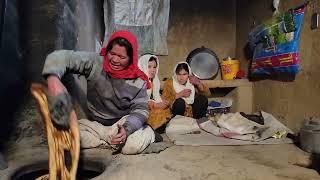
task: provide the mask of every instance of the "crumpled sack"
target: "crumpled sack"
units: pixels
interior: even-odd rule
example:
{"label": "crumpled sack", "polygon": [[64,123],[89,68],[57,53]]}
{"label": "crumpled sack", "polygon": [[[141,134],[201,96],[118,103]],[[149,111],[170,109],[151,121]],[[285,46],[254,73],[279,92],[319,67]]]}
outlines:
{"label": "crumpled sack", "polygon": [[272,115],[262,111],[261,113],[265,121],[265,125],[261,125],[245,118],[238,113],[234,113],[224,114],[218,118],[217,116],[217,121],[209,120],[204,120],[198,123],[200,128],[205,131],[214,135],[217,136],[235,139],[241,140],[256,141],[256,142],[264,140],[274,136],[278,131],[282,133],[276,138],[285,137],[289,133],[293,133],[292,131],[280,122],[274,117]]}

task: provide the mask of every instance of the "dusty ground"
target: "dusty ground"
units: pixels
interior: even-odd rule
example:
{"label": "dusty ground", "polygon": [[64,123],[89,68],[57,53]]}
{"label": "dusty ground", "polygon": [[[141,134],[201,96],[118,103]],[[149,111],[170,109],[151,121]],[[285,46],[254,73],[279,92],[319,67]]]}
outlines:
{"label": "dusty ground", "polygon": [[[110,150],[86,150],[82,156],[88,159],[102,162],[106,168],[103,174],[95,179],[126,180],[124,179],[141,180],[163,179],[168,180],[172,179],[185,180],[227,179],[238,180],[274,180],[313,180],[320,179],[319,174],[314,170],[301,167],[295,164],[306,164],[308,161],[308,155],[293,145],[287,144],[282,145],[263,145],[241,146],[207,146],[197,147],[173,146],[158,154],[147,154],[126,156],[124,155],[111,155]],[[10,177],[18,168],[23,166],[32,162],[38,162],[47,158],[46,148],[42,147],[24,148],[29,144],[26,140],[24,144],[10,150],[9,161],[10,167],[6,170],[0,172],[1,180],[10,179]]]}
{"label": "dusty ground", "polygon": [[[189,180],[194,179],[198,180],[213,179],[217,180],[220,179],[257,179],[295,179],[299,180],[314,179],[320,179],[320,177],[316,171],[304,168],[294,165],[295,163],[305,161],[305,158],[300,150],[291,145],[270,145],[268,146],[248,146],[194,147],[186,147],[180,146],[172,147],[161,153],[156,155],[124,156],[118,156],[119,164],[115,163],[117,168],[112,175],[110,172],[110,179],[172,179]],[[109,171],[114,168],[109,167]],[[122,167],[120,172],[120,167]]]}

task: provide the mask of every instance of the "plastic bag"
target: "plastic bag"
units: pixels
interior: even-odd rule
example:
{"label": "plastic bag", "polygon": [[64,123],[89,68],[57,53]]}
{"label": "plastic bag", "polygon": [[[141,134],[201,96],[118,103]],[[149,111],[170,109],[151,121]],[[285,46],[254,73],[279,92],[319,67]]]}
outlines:
{"label": "plastic bag", "polygon": [[298,51],[299,37],[302,25],[304,14],[305,6],[303,6],[298,8],[290,10],[278,15],[273,17],[263,24],[258,26],[250,32],[249,37],[249,43],[252,49],[254,49],[253,58],[252,63],[250,69],[250,73],[251,77],[270,77],[277,76],[294,75],[299,72],[299,53]]}
{"label": "plastic bag", "polygon": [[136,35],[139,44],[139,48],[138,50],[140,55],[143,54],[150,53],[158,55],[168,55],[167,42],[166,40],[168,27],[169,18],[170,0],[151,0],[147,1],[141,0],[104,0],[104,10],[105,32],[105,40],[108,40],[109,36],[114,32],[118,30],[123,30],[125,29],[130,31]]}

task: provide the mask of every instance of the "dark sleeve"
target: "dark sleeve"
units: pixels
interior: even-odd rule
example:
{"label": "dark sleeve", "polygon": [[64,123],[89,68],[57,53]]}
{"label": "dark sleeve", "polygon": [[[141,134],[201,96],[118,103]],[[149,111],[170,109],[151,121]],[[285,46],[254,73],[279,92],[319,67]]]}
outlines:
{"label": "dark sleeve", "polygon": [[102,61],[102,57],[98,54],[93,52],[75,51],[69,50],[58,50],[49,54],[46,59],[45,62],[43,69],[42,75],[45,77],[49,75],[55,75],[61,79],[62,76],[66,73],[70,73],[84,75],[87,79],[93,76],[93,75],[99,67]]}
{"label": "dark sleeve", "polygon": [[124,127],[129,135],[131,134],[142,127],[145,123],[149,115],[148,108],[148,98],[146,90],[146,83],[144,83],[143,87],[138,93],[135,98],[131,101],[132,103],[130,109],[130,113],[128,117],[126,123],[125,121]]}

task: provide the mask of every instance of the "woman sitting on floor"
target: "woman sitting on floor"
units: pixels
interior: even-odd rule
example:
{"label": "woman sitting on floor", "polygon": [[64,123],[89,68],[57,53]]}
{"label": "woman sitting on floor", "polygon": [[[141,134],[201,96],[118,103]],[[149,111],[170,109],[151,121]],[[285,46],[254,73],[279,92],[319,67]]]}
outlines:
{"label": "woman sitting on floor", "polygon": [[162,99],[160,93],[160,81],[158,77],[159,63],[158,57],[154,55],[150,54],[142,55],[139,59],[138,66],[148,77],[152,88],[147,90],[147,94],[149,99],[148,101],[149,113],[149,117],[147,121],[148,124],[154,129],[156,129],[160,127],[170,120],[171,116],[169,105],[168,101]]}
{"label": "woman sitting on floor", "polygon": [[[137,54],[138,46],[136,38],[130,31],[122,30],[112,34],[106,46],[102,48],[100,55],[96,53],[66,50],[58,50],[48,55],[44,65],[43,74],[48,83],[48,91],[51,96],[57,96],[67,94],[66,89],[60,80],[65,74],[70,73],[84,75],[87,80],[87,91],[88,119],[83,119],[79,120],[81,143],[81,148],[111,147],[124,154],[139,154],[154,142],[161,141],[162,137],[156,136],[154,131],[144,123],[148,118],[147,87],[151,87],[147,76],[138,68],[137,63],[138,59]],[[63,124],[67,124],[57,118],[56,122]]]}
{"label": "woman sitting on floor", "polygon": [[206,116],[206,113],[208,105],[208,100],[206,96],[209,96],[210,94],[209,88],[204,85],[198,78],[193,75],[190,66],[185,62],[179,62],[174,69],[174,74],[172,78],[166,81],[163,90],[163,99],[169,101],[171,109],[172,115],[179,115],[191,117],[198,119]]}

